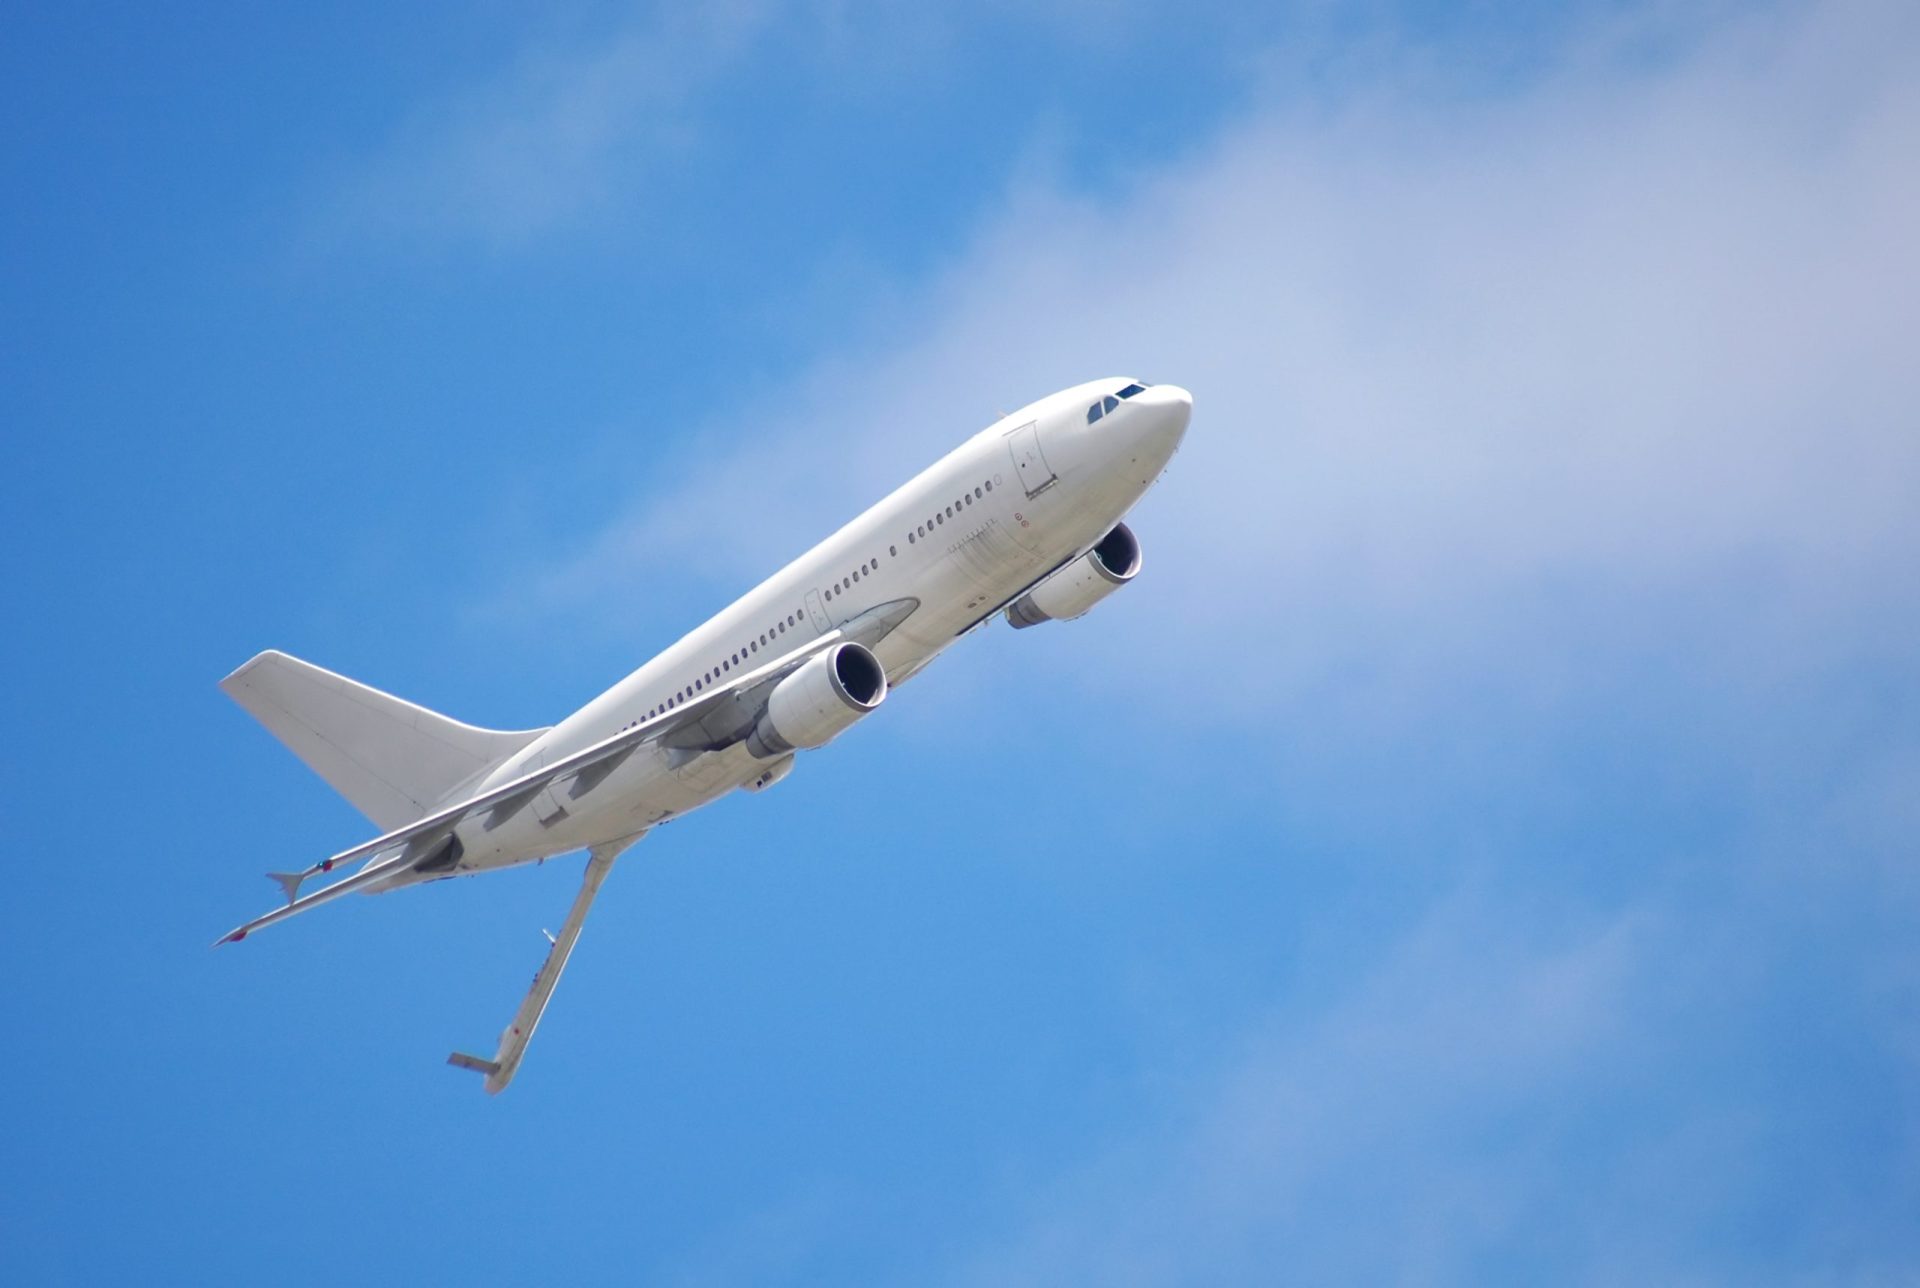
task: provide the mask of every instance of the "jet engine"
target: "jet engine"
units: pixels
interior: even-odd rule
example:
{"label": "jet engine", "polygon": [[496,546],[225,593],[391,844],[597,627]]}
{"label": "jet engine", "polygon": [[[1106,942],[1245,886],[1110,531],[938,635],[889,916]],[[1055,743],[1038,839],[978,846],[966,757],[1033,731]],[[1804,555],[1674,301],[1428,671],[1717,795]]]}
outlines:
{"label": "jet engine", "polygon": [[759,760],[798,750],[822,746],[879,705],[888,689],[885,671],[871,650],[856,642],[840,642],[817,654],[776,684],[746,741],[749,752]]}
{"label": "jet engine", "polygon": [[1141,550],[1137,540],[1125,523],[1117,524],[1086,556],[1067,566],[1007,606],[1006,619],[1018,630],[1049,620],[1076,619],[1136,576],[1141,566]]}

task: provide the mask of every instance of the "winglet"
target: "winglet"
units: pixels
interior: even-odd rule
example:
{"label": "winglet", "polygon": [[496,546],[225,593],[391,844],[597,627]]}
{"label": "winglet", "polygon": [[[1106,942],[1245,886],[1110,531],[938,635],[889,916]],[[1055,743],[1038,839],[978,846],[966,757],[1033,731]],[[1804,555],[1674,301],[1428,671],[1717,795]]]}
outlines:
{"label": "winglet", "polygon": [[453,1066],[467,1069],[492,1077],[500,1071],[501,1066],[498,1061],[485,1059],[462,1052],[455,1051],[449,1055],[447,1063]]}
{"label": "winglet", "polygon": [[289,905],[297,899],[300,887],[309,874],[305,872],[294,873],[276,872],[266,874],[284,889]]}

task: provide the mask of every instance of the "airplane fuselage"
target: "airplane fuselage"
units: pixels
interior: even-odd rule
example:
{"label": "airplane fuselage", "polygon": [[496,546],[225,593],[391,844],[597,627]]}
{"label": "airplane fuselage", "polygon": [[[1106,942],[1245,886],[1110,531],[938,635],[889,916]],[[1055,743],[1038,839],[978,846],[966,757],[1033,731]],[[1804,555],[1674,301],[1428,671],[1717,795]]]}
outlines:
{"label": "airplane fuselage", "polygon": [[[469,786],[470,794],[508,782],[727,684],[730,678],[837,629],[869,645],[894,686],[915,674],[954,641],[1051,573],[1085,554],[1108,533],[1165,469],[1185,431],[1191,404],[1184,389],[1151,385],[1101,412],[1129,382],[1111,378],[1062,390],[990,425]],[[552,788],[490,832],[478,818],[460,823],[457,863],[442,872],[406,874],[378,889],[514,865],[633,837],[742,787],[762,787],[787,772],[791,760],[758,758],[744,740],[714,750],[647,744],[578,796]]]}

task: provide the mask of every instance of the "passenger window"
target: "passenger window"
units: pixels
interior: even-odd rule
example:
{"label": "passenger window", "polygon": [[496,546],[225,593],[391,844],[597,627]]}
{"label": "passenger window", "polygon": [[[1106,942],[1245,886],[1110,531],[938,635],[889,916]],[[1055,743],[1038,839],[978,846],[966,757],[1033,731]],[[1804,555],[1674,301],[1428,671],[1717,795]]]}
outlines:
{"label": "passenger window", "polygon": [[993,485],[991,479],[984,484],[985,491],[990,493]]}
{"label": "passenger window", "polygon": [[973,494],[976,500],[982,497],[982,489],[976,486]]}
{"label": "passenger window", "polygon": [[945,516],[936,514],[935,519],[936,523],[943,524]]}
{"label": "passenger window", "polygon": [[892,557],[897,557],[897,546],[891,545],[889,547],[889,555]]}

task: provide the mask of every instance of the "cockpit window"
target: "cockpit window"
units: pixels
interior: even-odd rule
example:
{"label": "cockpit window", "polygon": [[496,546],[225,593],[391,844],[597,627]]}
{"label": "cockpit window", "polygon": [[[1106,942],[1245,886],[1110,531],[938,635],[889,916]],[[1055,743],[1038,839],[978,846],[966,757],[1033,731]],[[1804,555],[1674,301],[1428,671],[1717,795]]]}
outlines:
{"label": "cockpit window", "polygon": [[1114,397],[1110,395],[1103,399],[1103,405],[1106,412],[1111,413],[1118,407],[1118,400]]}
{"label": "cockpit window", "polygon": [[1101,404],[1097,402],[1089,407],[1086,418],[1089,425],[1099,420],[1103,414],[1103,408]]}
{"label": "cockpit window", "polygon": [[1135,381],[1118,392],[1117,397],[1124,400],[1144,391],[1148,387]]}

